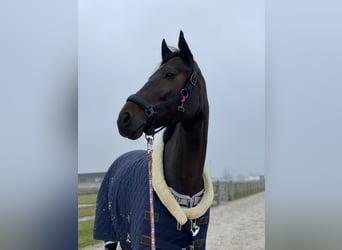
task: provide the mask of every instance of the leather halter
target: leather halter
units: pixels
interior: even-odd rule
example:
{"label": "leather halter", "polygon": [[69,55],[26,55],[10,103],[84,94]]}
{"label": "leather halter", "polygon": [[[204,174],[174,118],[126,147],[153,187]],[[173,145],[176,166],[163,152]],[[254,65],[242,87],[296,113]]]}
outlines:
{"label": "leather halter", "polygon": [[165,101],[162,102],[156,105],[151,105],[148,103],[141,97],[136,94],[134,94],[128,97],[127,100],[132,102],[136,104],[144,110],[149,122],[151,125],[145,133],[148,135],[153,135],[158,131],[154,128],[155,120],[159,111],[179,102],[180,104],[178,107],[178,112],[184,113],[185,110],[183,105],[191,92],[193,88],[197,83],[199,71],[198,66],[196,62],[194,62],[193,71],[190,77],[187,81],[184,87],[180,90],[178,94]]}

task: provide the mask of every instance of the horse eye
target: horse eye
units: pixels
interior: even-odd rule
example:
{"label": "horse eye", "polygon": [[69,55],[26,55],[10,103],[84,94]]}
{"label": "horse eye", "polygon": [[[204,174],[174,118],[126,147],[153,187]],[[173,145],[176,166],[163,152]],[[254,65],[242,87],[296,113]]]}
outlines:
{"label": "horse eye", "polygon": [[172,78],[176,76],[176,74],[169,72],[168,71],[165,75],[166,78]]}

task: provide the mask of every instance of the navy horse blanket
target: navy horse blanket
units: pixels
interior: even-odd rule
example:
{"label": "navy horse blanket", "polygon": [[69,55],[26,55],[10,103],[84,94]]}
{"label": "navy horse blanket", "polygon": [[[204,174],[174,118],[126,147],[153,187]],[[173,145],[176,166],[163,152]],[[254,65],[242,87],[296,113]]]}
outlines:
{"label": "navy horse blanket", "polygon": [[[110,167],[102,183],[97,197],[96,212],[94,228],[94,238],[99,240],[119,242],[123,250],[146,250],[151,248],[150,229],[149,201],[148,182],[148,167],[147,152],[142,150],[129,152],[119,157]],[[164,144],[161,141],[154,151],[152,156],[153,160],[152,171],[153,177],[155,224],[156,248],[162,250],[182,250],[193,249],[200,250],[205,249],[207,232],[209,221],[209,208],[213,200],[213,187],[206,168],[203,175],[204,185],[204,194],[199,204],[192,208],[188,208],[180,207],[178,203],[171,193],[166,183],[164,178],[162,161]],[[191,230],[195,224],[200,228],[198,233],[194,235]]]}

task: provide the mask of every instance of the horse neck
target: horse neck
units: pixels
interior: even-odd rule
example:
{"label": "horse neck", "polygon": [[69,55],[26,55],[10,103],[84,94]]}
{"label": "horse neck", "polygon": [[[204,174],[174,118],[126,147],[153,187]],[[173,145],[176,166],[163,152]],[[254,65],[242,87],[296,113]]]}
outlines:
{"label": "horse neck", "polygon": [[205,161],[207,144],[208,122],[208,117],[203,117],[194,121],[186,123],[177,123],[175,126],[174,131],[170,139],[165,143],[164,154],[164,173],[167,184],[179,193],[192,196],[203,189],[203,170]]}

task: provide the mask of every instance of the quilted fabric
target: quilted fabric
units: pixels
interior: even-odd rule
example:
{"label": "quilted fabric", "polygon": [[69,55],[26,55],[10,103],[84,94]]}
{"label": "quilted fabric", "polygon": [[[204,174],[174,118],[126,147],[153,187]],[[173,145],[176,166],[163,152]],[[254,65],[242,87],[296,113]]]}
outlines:
{"label": "quilted fabric", "polygon": [[[112,165],[105,176],[98,194],[94,230],[94,238],[99,240],[120,242],[121,247],[125,250],[131,249],[144,250],[150,249],[150,224],[149,217],[148,176],[147,155],[146,151],[139,150],[129,152],[118,158]],[[209,220],[209,209],[207,209],[194,219],[188,217],[185,221],[176,218],[164,205],[154,190],[155,225],[157,249],[166,250],[189,249],[194,246],[196,250],[205,249],[205,241]],[[200,227],[199,233],[194,237],[190,230],[193,221]]]}

